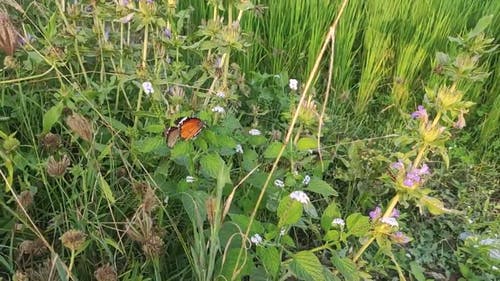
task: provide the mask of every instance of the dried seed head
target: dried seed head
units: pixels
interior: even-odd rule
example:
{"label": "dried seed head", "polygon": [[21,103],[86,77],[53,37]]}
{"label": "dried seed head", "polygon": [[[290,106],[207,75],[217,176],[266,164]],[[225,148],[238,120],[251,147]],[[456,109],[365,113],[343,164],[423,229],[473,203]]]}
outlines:
{"label": "dried seed head", "polygon": [[43,146],[43,148],[49,151],[54,151],[60,147],[62,142],[61,137],[60,135],[51,133],[50,132],[46,134],[45,134],[42,139],[41,142]]}
{"label": "dried seed head", "polygon": [[85,242],[86,235],[82,232],[77,230],[69,230],[63,234],[60,238],[61,241],[64,246],[73,251],[75,251],[81,248]]}
{"label": "dried seed head", "polygon": [[163,249],[164,242],[163,241],[159,236],[155,235],[152,235],[143,241],[142,249],[146,256],[151,258],[158,257],[161,253]]}
{"label": "dried seed head", "polygon": [[56,281],[60,280],[58,274],[54,272],[54,261],[50,259],[47,259],[47,260],[30,268],[27,269],[26,272],[28,276],[30,281]]}
{"label": "dried seed head", "polygon": [[19,255],[37,256],[40,256],[48,252],[48,249],[40,238],[38,238],[34,240],[26,240],[20,243],[19,247],[18,245]]}
{"label": "dried seed head", "polygon": [[136,182],[138,183],[134,183],[132,186],[133,191],[140,197],[143,198],[146,193],[149,188],[150,188],[147,183],[141,182]]}
{"label": "dried seed head", "polygon": [[92,140],[93,132],[91,123],[84,117],[81,115],[77,113],[73,113],[72,115],[67,117],[66,120],[67,125],[70,127],[73,132],[83,139],[90,142]]}
{"label": "dried seed head", "polygon": [[65,154],[60,161],[56,161],[53,156],[50,156],[47,163],[47,173],[51,176],[55,177],[59,177],[63,175],[66,172],[67,168],[70,164],[70,160]]}
{"label": "dried seed head", "polygon": [[112,266],[108,264],[109,265],[105,265],[97,269],[94,273],[95,277],[96,277],[97,281],[117,281],[118,279],[116,271],[114,270]]}
{"label": "dried seed head", "polygon": [[7,54],[7,56],[12,56],[17,46],[18,38],[18,34],[8,15],[0,11],[0,50]]}
{"label": "dried seed head", "polygon": [[142,205],[145,212],[150,213],[158,206],[158,201],[154,193],[153,189],[151,189],[148,185],[148,188],[145,193],[142,199]]}
{"label": "dried seed head", "polygon": [[21,207],[25,209],[27,209],[33,202],[33,198],[32,193],[28,190],[21,192],[21,194],[19,196],[19,202]]}

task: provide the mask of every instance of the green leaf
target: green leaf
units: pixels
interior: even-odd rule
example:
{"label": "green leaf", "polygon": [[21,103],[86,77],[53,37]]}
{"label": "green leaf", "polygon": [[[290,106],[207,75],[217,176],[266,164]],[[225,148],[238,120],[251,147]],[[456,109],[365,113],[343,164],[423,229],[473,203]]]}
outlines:
{"label": "green leaf", "polygon": [[303,211],[303,207],[301,203],[296,200],[291,199],[289,196],[285,196],[280,202],[277,210],[277,214],[279,218],[278,229],[286,225],[292,225],[298,222],[302,215]]}
{"label": "green leaf", "polygon": [[111,189],[109,185],[102,175],[100,173],[99,175],[99,184],[102,192],[107,201],[111,204],[114,204],[116,201],[113,194]]}
{"label": "green leaf", "polygon": [[307,188],[307,190],[320,194],[324,197],[333,196],[338,196],[338,193],[334,190],[332,186],[331,186],[326,182],[318,178],[314,177],[313,176]]}
{"label": "green leaf", "polygon": [[165,130],[165,126],[162,124],[150,124],[144,128],[145,133],[146,132],[153,133],[161,133]]}
{"label": "green leaf", "polygon": [[349,280],[356,281],[361,279],[359,275],[357,270],[356,265],[351,259],[347,258],[341,258],[336,252],[332,252],[332,256],[331,260],[335,268],[344,276],[345,280]]}
{"label": "green leaf", "polygon": [[324,235],[323,240],[326,241],[338,241],[340,238],[340,232],[337,230],[330,230]]}
{"label": "green leaf", "polygon": [[217,178],[220,170],[224,169],[225,163],[224,161],[218,154],[214,153],[210,153],[202,157],[200,161],[202,173],[207,176],[213,178]]}
{"label": "green leaf", "polygon": [[480,19],[479,20],[476,25],[466,36],[467,40],[471,39],[471,38],[475,37],[485,30],[491,23],[493,18],[493,15],[487,15],[489,16],[485,16]]}
{"label": "green leaf", "polygon": [[410,266],[412,275],[418,280],[416,281],[425,281],[426,279],[424,275],[424,270],[416,261],[412,261],[411,263],[410,261]]}
{"label": "green leaf", "polygon": [[361,237],[367,234],[370,229],[370,226],[369,217],[363,215],[359,213],[353,213],[347,217],[346,222],[348,233],[357,237]]}
{"label": "green leaf", "polygon": [[290,270],[298,279],[308,281],[324,281],[326,280],[323,274],[323,267],[316,256],[312,252],[308,251],[301,251],[292,256],[292,260],[289,266]]}
{"label": "green leaf", "polygon": [[309,137],[305,137],[300,139],[299,139],[296,146],[297,146],[297,150],[302,151],[306,151],[312,149],[316,149],[317,147],[317,140],[313,138]]}
{"label": "green leaf", "polygon": [[206,211],[206,206],[205,206],[208,196],[205,192],[201,191],[192,191],[188,190],[188,191],[182,193],[181,198],[182,203],[184,208],[190,219],[193,224],[199,226],[203,227],[203,222],[205,221],[207,216]]}
{"label": "green leaf", "polygon": [[274,247],[257,247],[257,254],[260,258],[264,266],[264,267],[270,276],[271,275],[272,279],[275,279],[277,275],[279,272],[281,261],[281,257],[279,251]]}
{"label": "green leaf", "polygon": [[134,150],[138,151],[142,153],[149,153],[164,146],[166,146],[165,141],[166,140],[162,137],[156,136],[158,137],[149,137],[142,139],[138,140],[134,145]]}
{"label": "green leaf", "polygon": [[273,159],[277,157],[281,148],[283,144],[280,142],[274,142],[268,146],[264,153],[264,157],[267,158],[273,158]]}
{"label": "green leaf", "polygon": [[127,126],[118,120],[111,117],[104,117],[105,120],[110,123],[112,128],[117,131],[124,132],[127,130]]}
{"label": "green leaf", "polygon": [[[232,222],[239,226],[242,229],[247,229],[250,219],[248,216],[241,214],[231,214],[230,212],[229,217],[230,217]],[[254,220],[251,227],[251,231],[252,233],[259,234],[264,233],[265,230],[260,221]]]}
{"label": "green leaf", "polygon": [[176,163],[180,165],[184,165],[185,167],[189,169],[190,168],[191,160],[190,155],[193,149],[192,144],[189,142],[178,142],[173,148],[171,151],[171,157],[174,161]]}
{"label": "green leaf", "polygon": [[[224,261],[224,265],[223,263],[220,274],[222,278],[218,278],[221,280],[241,280],[243,276],[249,274],[251,269],[252,261],[253,257],[249,255],[249,251],[244,251],[239,261],[240,264],[237,264],[240,248],[235,248],[229,249],[224,257],[224,260],[221,256],[219,261]],[[235,277],[235,279],[232,279],[232,275],[236,270],[241,269],[243,261],[245,263],[241,271]]]}
{"label": "green leaf", "polygon": [[342,217],[337,204],[335,203],[337,202],[331,202],[327,208],[324,211],[321,218],[321,226],[325,231],[330,230],[333,219]]}
{"label": "green leaf", "polygon": [[420,204],[424,206],[428,209],[431,214],[436,215],[440,215],[449,211],[451,211],[444,207],[444,203],[440,200],[436,198],[428,196],[423,196],[420,200]]}
{"label": "green leaf", "polygon": [[63,103],[59,101],[59,103],[51,107],[43,116],[43,133],[45,133],[49,132],[53,125],[57,122],[61,115],[63,107]]}
{"label": "green leaf", "polygon": [[251,145],[255,146],[259,146],[267,142],[267,138],[261,135],[256,135],[258,136],[250,136],[248,140]]}
{"label": "green leaf", "polygon": [[243,159],[242,166],[245,171],[250,171],[258,165],[258,153],[251,149],[245,149],[243,155]]}

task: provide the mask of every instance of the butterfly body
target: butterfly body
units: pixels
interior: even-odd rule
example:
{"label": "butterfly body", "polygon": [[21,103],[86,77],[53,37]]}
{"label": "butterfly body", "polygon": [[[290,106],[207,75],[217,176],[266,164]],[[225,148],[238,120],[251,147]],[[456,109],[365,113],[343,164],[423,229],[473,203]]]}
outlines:
{"label": "butterfly body", "polygon": [[164,132],[168,147],[172,148],[175,144],[179,138],[183,140],[187,140],[195,138],[201,132],[205,125],[201,119],[194,117],[183,117],[176,122],[176,126],[168,127]]}

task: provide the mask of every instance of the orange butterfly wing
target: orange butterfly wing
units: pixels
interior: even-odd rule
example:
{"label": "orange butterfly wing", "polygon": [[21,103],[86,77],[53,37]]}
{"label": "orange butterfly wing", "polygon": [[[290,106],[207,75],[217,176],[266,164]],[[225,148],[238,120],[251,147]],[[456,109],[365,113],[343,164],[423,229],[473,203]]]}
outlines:
{"label": "orange butterfly wing", "polygon": [[180,121],[178,125],[180,133],[180,138],[186,140],[192,139],[196,137],[202,130],[204,127],[204,123],[198,118],[192,117],[188,117],[190,118],[185,118]]}

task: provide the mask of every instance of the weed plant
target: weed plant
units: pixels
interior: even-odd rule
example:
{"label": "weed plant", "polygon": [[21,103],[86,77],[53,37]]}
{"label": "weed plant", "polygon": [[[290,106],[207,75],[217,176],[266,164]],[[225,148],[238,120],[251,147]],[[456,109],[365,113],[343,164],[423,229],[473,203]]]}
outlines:
{"label": "weed plant", "polygon": [[[497,141],[498,97],[488,92],[483,99],[478,93],[484,86],[499,89],[489,70],[498,76],[496,44],[487,31],[498,18],[474,14],[484,7],[499,9],[494,1],[475,6],[465,1],[420,2],[354,1],[274,1],[258,3],[247,1],[113,1],[0,1],[0,50],[3,63],[0,79],[0,177],[0,279],[11,280],[383,280],[421,280],[434,279],[493,280],[499,274],[498,201],[498,172],[493,162],[474,166],[480,159],[467,149],[467,133],[461,138],[468,114],[475,112],[474,104],[486,99],[492,103],[480,130],[482,142]],[[367,117],[373,104],[384,109],[371,119]],[[473,14],[476,18],[469,31],[461,28]],[[412,95],[419,84],[425,96]],[[380,121],[380,134],[373,125]]]}

